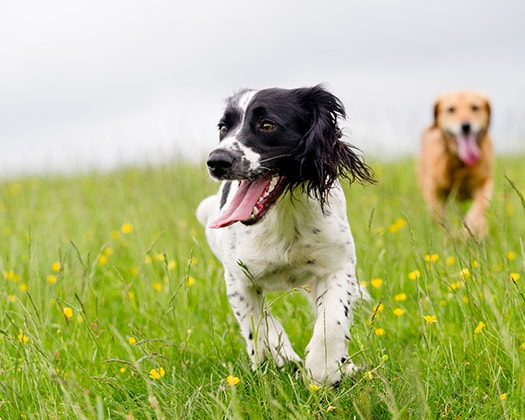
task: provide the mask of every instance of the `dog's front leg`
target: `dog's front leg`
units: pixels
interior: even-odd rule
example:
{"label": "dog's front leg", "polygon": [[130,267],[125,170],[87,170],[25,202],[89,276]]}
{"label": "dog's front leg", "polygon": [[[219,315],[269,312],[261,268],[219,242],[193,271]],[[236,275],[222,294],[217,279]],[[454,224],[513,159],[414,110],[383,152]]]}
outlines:
{"label": "dog's front leg", "polygon": [[239,280],[230,273],[226,273],[227,293],[230,304],[238,322],[247,347],[247,351],[254,369],[267,358],[271,357],[279,367],[288,362],[300,362],[300,358],[293,349],[288,337],[279,321],[273,317],[268,309],[264,307],[264,301],[261,290],[256,287]]}
{"label": "dog's front leg", "polygon": [[359,297],[359,291],[353,269],[346,272],[338,272],[327,279],[319,282],[313,287],[313,296],[317,317],[312,338],[309,343],[306,350],[307,354],[305,362],[306,372],[315,383],[322,384],[335,384],[341,380],[342,374],[351,375],[358,370],[348,357],[347,347],[350,339],[349,331],[353,318],[353,304]]}
{"label": "dog's front leg", "polygon": [[487,235],[488,231],[488,225],[485,216],[485,214],[490,203],[492,196],[493,184],[492,180],[487,180],[481,188],[474,192],[472,205],[465,217],[464,222],[465,228],[469,234],[474,235],[481,238]]}

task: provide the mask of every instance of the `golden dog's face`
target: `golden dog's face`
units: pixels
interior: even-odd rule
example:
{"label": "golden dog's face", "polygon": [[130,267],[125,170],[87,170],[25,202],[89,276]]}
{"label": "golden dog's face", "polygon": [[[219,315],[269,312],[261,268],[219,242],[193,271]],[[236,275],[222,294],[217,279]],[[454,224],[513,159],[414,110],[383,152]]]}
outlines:
{"label": "golden dog's face", "polygon": [[465,91],[445,94],[439,96],[435,104],[434,112],[435,124],[442,132],[448,145],[449,150],[454,153],[468,166],[475,165],[479,160],[481,156],[480,143],[487,132],[490,120],[490,105],[488,99],[480,93]]}

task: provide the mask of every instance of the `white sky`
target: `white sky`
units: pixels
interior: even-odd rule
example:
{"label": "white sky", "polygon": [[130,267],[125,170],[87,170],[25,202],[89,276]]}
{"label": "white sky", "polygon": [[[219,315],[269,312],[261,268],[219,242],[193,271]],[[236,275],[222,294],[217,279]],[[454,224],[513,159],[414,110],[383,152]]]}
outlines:
{"label": "white sky", "polygon": [[86,167],[110,167],[118,163],[160,159],[179,153],[198,160],[217,142],[216,124],[221,114],[224,98],[241,88],[294,87],[323,83],[345,103],[350,118],[345,125],[351,141],[370,155],[387,158],[416,152],[421,130],[430,122],[433,99],[442,91],[467,88],[481,90],[492,98],[494,114],[492,132],[498,152],[525,150],[525,2],[521,0],[479,0],[475,2],[452,0],[360,0],[292,1],[288,0],[168,1],[81,0],[0,2],[0,174]]}

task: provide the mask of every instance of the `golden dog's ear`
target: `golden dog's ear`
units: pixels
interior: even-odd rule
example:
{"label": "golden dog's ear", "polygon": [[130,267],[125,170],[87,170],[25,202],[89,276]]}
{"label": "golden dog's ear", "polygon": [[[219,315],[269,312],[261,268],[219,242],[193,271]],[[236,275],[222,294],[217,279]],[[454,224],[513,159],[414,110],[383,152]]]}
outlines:
{"label": "golden dog's ear", "polygon": [[434,119],[433,123],[433,127],[437,127],[437,121],[439,110],[440,103],[441,101],[439,96],[435,101],[434,104],[433,113]]}
{"label": "golden dog's ear", "polygon": [[484,96],[482,96],[483,99],[487,114],[487,126],[489,125],[491,117],[491,106],[490,101],[487,96],[482,95]]}

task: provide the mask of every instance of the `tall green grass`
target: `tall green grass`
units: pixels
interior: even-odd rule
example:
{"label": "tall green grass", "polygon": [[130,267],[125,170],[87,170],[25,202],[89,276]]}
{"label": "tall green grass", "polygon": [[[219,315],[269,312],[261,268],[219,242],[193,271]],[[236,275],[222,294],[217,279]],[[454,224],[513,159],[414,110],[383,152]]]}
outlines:
{"label": "tall green grass", "polygon": [[[525,206],[519,194],[525,192],[525,171],[519,158],[499,158],[497,164],[496,193],[488,215],[491,226],[490,236],[483,243],[461,236],[460,216],[466,207],[453,205],[449,207],[450,224],[446,229],[431,222],[417,189],[412,160],[374,164],[380,184],[366,187],[355,185],[348,189],[348,211],[357,246],[359,279],[369,288],[373,300],[356,309],[350,350],[356,362],[366,367],[361,374],[344,380],[337,389],[311,387],[290,367],[279,370],[269,362],[253,373],[236,322],[226,300],[220,265],[208,249],[202,228],[193,215],[200,200],[217,189],[202,167],[182,164],[155,168],[125,169],[113,173],[12,179],[0,181],[0,419],[8,418],[138,418],[495,418],[525,418]],[[267,302],[286,327],[298,353],[304,352],[314,319],[302,290],[270,295]]]}

